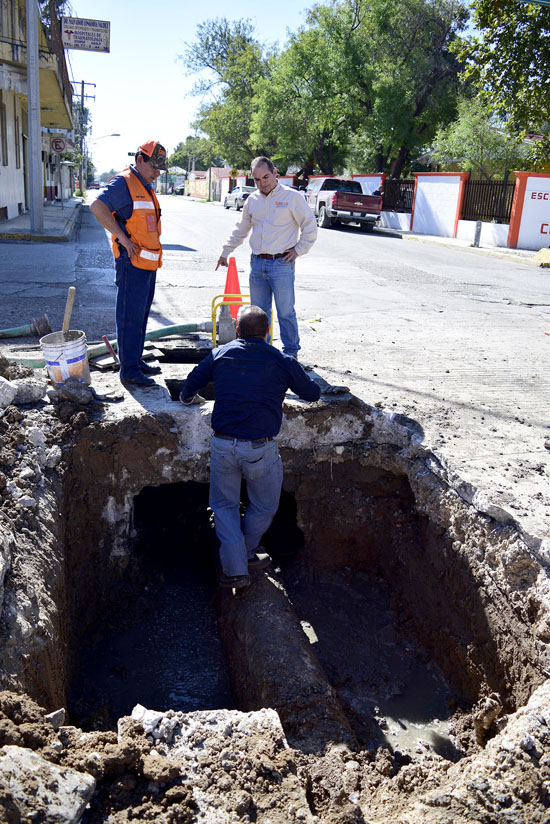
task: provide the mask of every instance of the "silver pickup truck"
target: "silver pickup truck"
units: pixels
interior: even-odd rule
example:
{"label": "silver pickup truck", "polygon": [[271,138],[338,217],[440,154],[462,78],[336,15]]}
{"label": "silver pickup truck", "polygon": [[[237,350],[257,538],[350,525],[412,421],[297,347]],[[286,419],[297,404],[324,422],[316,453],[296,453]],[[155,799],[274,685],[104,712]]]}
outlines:
{"label": "silver pickup truck", "polygon": [[308,203],[316,216],[319,228],[327,228],[339,223],[358,223],[363,231],[371,232],[378,221],[382,210],[382,195],[364,195],[359,182],[351,179],[340,179],[329,177],[319,177],[311,179],[307,187],[305,195]]}

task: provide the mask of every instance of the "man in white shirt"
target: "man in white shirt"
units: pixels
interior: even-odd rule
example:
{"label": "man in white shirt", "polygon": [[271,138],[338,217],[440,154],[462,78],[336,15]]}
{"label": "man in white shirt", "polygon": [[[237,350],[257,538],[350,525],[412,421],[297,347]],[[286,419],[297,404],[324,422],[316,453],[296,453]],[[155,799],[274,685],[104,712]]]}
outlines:
{"label": "man in white shirt", "polygon": [[228,257],[246,238],[251,231],[250,246],[252,251],[249,288],[251,304],[261,307],[266,313],[271,324],[271,304],[274,297],[284,353],[297,359],[297,353],[300,348],[298,328],[294,304],[295,259],[308,252],[317,238],[317,224],[313,213],[301,194],[297,191],[280,183],[277,177],[277,171],[270,159],[264,156],[253,159],[251,166],[251,171],[257,190],[245,200],[241,219],[223,248],[216,267],[228,265]]}

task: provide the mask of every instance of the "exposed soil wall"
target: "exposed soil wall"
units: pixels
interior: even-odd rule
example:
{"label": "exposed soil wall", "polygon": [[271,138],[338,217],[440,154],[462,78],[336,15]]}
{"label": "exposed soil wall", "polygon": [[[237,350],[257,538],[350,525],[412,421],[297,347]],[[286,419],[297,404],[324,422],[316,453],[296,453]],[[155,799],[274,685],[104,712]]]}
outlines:
{"label": "exposed soil wall", "polygon": [[[349,445],[341,455],[324,455],[318,449],[309,456],[287,456],[286,486],[296,497],[300,525],[305,535],[304,559],[312,566],[379,570],[394,589],[402,610],[402,620],[428,649],[465,700],[472,704],[482,696],[497,691],[507,711],[523,704],[536,686],[544,680],[548,662],[546,614],[548,590],[546,572],[523,543],[516,531],[472,510],[434,474],[426,472],[424,461],[401,461],[396,450],[387,446],[367,450],[358,456],[355,445]],[[539,630],[535,649],[533,643],[533,625]],[[300,473],[297,465],[310,467],[307,474]]]}

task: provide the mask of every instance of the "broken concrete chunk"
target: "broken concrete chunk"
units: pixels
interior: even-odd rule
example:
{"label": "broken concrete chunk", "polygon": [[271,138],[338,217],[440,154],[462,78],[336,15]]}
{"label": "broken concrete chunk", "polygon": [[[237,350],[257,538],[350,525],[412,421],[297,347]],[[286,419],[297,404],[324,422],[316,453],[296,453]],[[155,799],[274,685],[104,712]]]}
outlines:
{"label": "broken concrete chunk", "polygon": [[132,718],[118,719],[119,742],[123,743],[135,724],[155,721],[153,735],[164,727],[165,722],[177,722],[170,741],[157,739],[154,750],[141,758],[142,774],[154,782],[149,788],[175,779],[180,774],[192,775],[192,785],[174,787],[171,791],[181,794],[191,791],[196,820],[212,823],[248,820],[247,810],[253,805],[255,820],[275,824],[302,821],[306,824],[318,824],[319,820],[309,810],[305,788],[298,775],[292,752],[288,748],[278,714],[272,708],[246,713],[234,710],[199,711],[182,714],[170,710],[165,713],[156,712],[139,705],[133,709]]}
{"label": "broken concrete chunk", "polygon": [[0,408],[5,408],[12,404],[17,394],[17,388],[14,383],[7,380],[4,377],[0,377]]}
{"label": "broken concrete chunk", "polygon": [[45,445],[45,436],[43,431],[37,427],[32,426],[27,429],[26,436],[28,441],[35,446],[44,447]]}
{"label": "broken concrete chunk", "polygon": [[48,468],[53,468],[58,465],[62,458],[62,452],[59,446],[55,445],[48,450],[45,457],[44,465]]}
{"label": "broken concrete chunk", "polygon": [[50,713],[45,716],[45,720],[49,722],[56,731],[65,723],[66,712],[64,708],[61,708],[56,711]]}
{"label": "broken concrete chunk", "polygon": [[30,467],[23,468],[19,474],[19,478],[23,481],[31,481],[35,478],[35,474],[34,470]]}
{"label": "broken concrete chunk", "polygon": [[28,404],[37,402],[45,397],[48,385],[46,381],[30,377],[18,379],[12,382],[15,386],[17,391],[15,398],[15,403],[22,404]]}
{"label": "broken concrete chunk", "polygon": [[15,500],[17,500],[22,496],[22,491],[13,479],[6,482],[6,492]]}
{"label": "broken concrete chunk", "polygon": [[38,820],[44,824],[78,824],[86,806],[94,792],[96,783],[92,776],[50,763],[33,751],[21,747],[8,745],[0,748],[0,772],[22,821],[33,821]]}

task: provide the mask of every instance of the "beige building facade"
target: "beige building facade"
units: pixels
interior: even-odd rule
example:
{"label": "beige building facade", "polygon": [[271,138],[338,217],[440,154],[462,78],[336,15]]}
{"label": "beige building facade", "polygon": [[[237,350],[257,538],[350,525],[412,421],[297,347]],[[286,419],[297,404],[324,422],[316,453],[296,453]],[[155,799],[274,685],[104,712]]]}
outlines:
{"label": "beige building facade", "polygon": [[[0,0],[0,220],[11,219],[29,209],[27,62],[26,31],[26,0]],[[52,136],[61,135],[69,152],[72,147],[72,89],[69,81],[54,4],[50,3],[52,21],[50,33],[39,22],[39,70],[42,137],[42,162],[44,198],[67,197],[72,193],[72,172],[69,166],[61,161],[62,154],[52,151]]]}

